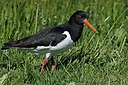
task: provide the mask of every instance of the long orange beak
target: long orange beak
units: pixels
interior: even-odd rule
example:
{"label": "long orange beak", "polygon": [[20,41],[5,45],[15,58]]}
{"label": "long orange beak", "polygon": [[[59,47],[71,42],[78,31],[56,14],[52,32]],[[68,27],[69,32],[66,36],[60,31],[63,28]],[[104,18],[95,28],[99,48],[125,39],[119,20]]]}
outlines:
{"label": "long orange beak", "polygon": [[97,32],[97,30],[91,25],[87,19],[84,20],[84,24],[85,24],[95,32]]}

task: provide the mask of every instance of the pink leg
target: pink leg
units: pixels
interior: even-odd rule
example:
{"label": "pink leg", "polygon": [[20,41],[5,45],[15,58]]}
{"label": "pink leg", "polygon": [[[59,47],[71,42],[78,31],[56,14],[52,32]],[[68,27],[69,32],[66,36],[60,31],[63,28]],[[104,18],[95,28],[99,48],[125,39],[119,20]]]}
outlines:
{"label": "pink leg", "polygon": [[55,66],[55,62],[53,58],[53,56],[51,57],[52,67],[52,74],[54,72]]}
{"label": "pink leg", "polygon": [[40,75],[41,75],[44,69],[45,64],[46,66],[47,59],[45,58],[42,63],[42,66],[40,71]]}
{"label": "pink leg", "polygon": [[52,67],[52,73],[53,73],[55,68],[55,64],[53,64]]}

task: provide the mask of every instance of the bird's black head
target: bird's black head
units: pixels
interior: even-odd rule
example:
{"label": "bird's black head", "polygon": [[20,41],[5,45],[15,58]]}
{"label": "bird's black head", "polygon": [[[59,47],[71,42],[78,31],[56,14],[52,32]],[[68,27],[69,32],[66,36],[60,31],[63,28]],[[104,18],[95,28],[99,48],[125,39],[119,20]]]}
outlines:
{"label": "bird's black head", "polygon": [[88,15],[83,11],[77,11],[70,17],[69,22],[69,24],[74,25],[81,25],[85,24],[89,27],[95,32],[96,32],[96,29],[89,23],[87,19],[88,19]]}
{"label": "bird's black head", "polygon": [[84,23],[83,21],[86,19],[88,19],[88,15],[83,11],[76,11],[70,18],[69,22],[71,23],[75,23],[81,25],[85,24]]}

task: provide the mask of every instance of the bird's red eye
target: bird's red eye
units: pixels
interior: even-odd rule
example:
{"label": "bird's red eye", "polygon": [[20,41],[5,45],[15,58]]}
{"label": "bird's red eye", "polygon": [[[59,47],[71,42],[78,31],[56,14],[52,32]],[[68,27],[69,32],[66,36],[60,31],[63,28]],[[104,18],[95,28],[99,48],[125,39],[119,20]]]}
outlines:
{"label": "bird's red eye", "polygon": [[79,18],[83,18],[83,16],[82,15],[78,15]]}

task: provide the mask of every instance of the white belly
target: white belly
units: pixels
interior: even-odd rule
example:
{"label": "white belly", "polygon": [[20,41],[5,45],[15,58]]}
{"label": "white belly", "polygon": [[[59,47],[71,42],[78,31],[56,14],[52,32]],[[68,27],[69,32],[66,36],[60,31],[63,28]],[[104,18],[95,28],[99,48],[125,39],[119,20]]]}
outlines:
{"label": "white belly", "polygon": [[72,40],[70,35],[68,31],[66,31],[62,34],[65,34],[67,37],[62,41],[55,46],[50,46],[52,45],[46,46],[38,46],[35,50],[34,48],[33,52],[38,55],[40,54],[51,53],[55,54],[54,53],[62,52],[69,49],[71,46],[72,48],[73,42],[74,44],[73,40]]}

